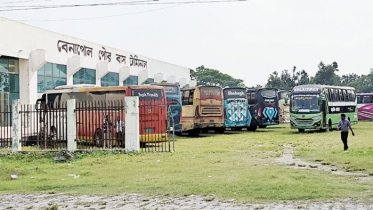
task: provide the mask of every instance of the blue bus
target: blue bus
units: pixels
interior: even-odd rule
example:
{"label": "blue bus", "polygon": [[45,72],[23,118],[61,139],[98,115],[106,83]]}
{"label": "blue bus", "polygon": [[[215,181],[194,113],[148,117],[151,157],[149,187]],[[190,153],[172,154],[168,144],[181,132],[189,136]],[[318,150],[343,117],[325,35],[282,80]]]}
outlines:
{"label": "blue bus", "polygon": [[166,94],[167,104],[170,106],[174,123],[174,129],[175,133],[181,133],[182,131],[182,125],[180,121],[182,116],[182,102],[181,97],[180,88],[178,84],[168,83],[156,83],[152,85],[155,85],[164,87]]}
{"label": "blue bus", "polygon": [[240,87],[236,88],[231,88],[227,87],[229,88],[224,88],[223,92],[224,96],[224,126],[227,128],[232,128],[230,129],[234,131],[237,130],[242,130],[242,128],[245,128],[250,126],[251,122],[251,115],[249,111],[248,101],[246,97],[245,89]]}
{"label": "blue bus", "polygon": [[249,108],[252,118],[251,125],[249,129],[255,131],[257,127],[261,128],[265,128],[269,125],[279,125],[279,114],[280,116],[279,108],[278,93],[277,89],[269,88],[265,88],[261,89],[246,89],[246,96],[248,100]]}

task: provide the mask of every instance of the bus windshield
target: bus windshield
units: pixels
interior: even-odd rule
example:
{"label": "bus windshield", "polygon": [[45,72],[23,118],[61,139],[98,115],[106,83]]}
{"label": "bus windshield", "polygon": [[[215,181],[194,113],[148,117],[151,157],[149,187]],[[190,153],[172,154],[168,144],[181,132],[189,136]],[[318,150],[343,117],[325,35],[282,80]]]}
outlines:
{"label": "bus windshield", "polygon": [[291,104],[292,106],[291,111],[294,113],[303,113],[316,112],[320,112],[319,97],[319,95],[293,95],[292,97]]}
{"label": "bus windshield", "polygon": [[232,98],[246,98],[246,94],[244,89],[236,88],[238,89],[226,89],[222,92],[224,92],[224,97],[225,99]]}
{"label": "bus windshield", "polygon": [[165,90],[165,93],[168,94],[177,95],[178,93],[178,87],[176,86],[163,86]]}
{"label": "bus windshield", "polygon": [[221,92],[220,88],[212,87],[202,87],[201,90],[201,95],[204,96],[221,96]]}
{"label": "bus windshield", "polygon": [[142,101],[157,101],[161,100],[164,96],[163,95],[163,91],[160,89],[133,89],[132,91],[132,95],[135,96],[139,96],[139,100]]}
{"label": "bus windshield", "polygon": [[287,97],[288,93],[289,92],[281,92],[277,95],[279,95],[279,100],[284,99]]}
{"label": "bus windshield", "polygon": [[271,98],[276,97],[276,91],[274,90],[262,90],[261,93],[262,96],[266,98]]}

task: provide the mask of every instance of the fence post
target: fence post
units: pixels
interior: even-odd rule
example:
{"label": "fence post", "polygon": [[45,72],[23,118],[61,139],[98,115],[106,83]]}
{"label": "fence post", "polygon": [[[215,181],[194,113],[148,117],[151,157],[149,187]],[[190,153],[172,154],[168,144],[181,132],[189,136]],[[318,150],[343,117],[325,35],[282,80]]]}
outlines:
{"label": "fence post", "polygon": [[75,140],[76,138],[76,114],[75,110],[76,106],[76,103],[75,99],[68,99],[67,102],[67,147],[68,151],[73,152],[77,148]]}
{"label": "fence post", "polygon": [[128,152],[137,152],[140,150],[139,131],[139,97],[135,96],[135,97],[131,96],[133,97],[125,97],[124,103],[125,109],[125,151]]}
{"label": "fence post", "polygon": [[21,137],[21,117],[19,111],[20,113],[21,107],[20,101],[19,99],[15,99],[12,103],[12,152],[15,153],[22,151],[22,147],[20,143]]}

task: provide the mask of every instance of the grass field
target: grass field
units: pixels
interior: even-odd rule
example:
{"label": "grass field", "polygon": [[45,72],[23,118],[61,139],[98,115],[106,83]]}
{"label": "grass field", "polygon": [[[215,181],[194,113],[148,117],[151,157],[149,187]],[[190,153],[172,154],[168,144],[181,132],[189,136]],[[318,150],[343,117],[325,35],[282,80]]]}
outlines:
{"label": "grass field", "polygon": [[[283,125],[260,129],[255,132],[237,132],[221,135],[207,134],[200,138],[178,137],[176,143],[176,153],[155,153],[127,154],[96,152],[88,154],[76,154],[75,160],[65,163],[54,163],[54,154],[0,155],[0,193],[38,193],[101,194],[140,193],[148,195],[210,195],[214,198],[225,200],[234,198],[242,202],[260,202],[286,200],[325,199],[351,197],[362,197],[373,196],[366,191],[373,190],[373,183],[360,181],[352,176],[343,176],[335,175],[325,171],[301,169],[290,169],[273,161],[281,155],[285,145],[291,145],[296,152],[297,157],[310,161],[319,160],[336,166],[339,170],[356,171],[362,171],[373,175],[373,154],[372,147],[373,123],[365,122],[354,126],[356,136],[348,138],[350,149],[348,153],[343,153],[343,145],[337,131],[327,133],[315,132],[300,134],[295,130],[290,130],[288,125]],[[10,174],[16,174],[20,177],[14,181],[10,179]],[[75,174],[81,176],[77,179],[67,174]]]}

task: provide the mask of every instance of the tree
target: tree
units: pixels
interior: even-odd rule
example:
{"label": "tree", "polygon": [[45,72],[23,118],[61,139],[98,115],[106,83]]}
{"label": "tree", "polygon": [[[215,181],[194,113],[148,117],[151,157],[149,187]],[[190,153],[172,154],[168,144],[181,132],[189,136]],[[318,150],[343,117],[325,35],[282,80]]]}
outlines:
{"label": "tree", "polygon": [[358,93],[368,93],[373,92],[373,69],[370,69],[370,74],[366,75],[357,76],[359,77],[355,80],[348,83],[348,87],[349,86],[355,87],[355,91]]}
{"label": "tree", "polygon": [[351,74],[342,75],[341,80],[341,84],[347,86],[351,83],[355,81],[360,78],[360,76],[354,73],[349,73]]}
{"label": "tree", "polygon": [[294,65],[292,72],[292,76],[289,72],[289,70],[284,69],[279,77],[278,71],[274,71],[269,77],[266,86],[268,88],[276,88],[280,90],[290,90],[294,87],[298,85],[309,84],[310,80],[308,73],[304,70],[296,72],[296,68]]}
{"label": "tree", "polygon": [[229,75],[223,73],[218,70],[206,68],[202,65],[195,70],[191,70],[191,78],[195,78],[197,81],[197,85],[204,85],[219,86],[224,87],[228,86],[233,87],[245,87],[245,86],[242,79],[236,79]]}
{"label": "tree", "polygon": [[300,73],[300,77],[297,83],[297,85],[305,85],[310,83],[310,78],[308,74],[305,70],[302,70]]}
{"label": "tree", "polygon": [[335,73],[339,71],[337,62],[334,61],[333,64],[326,65],[321,61],[318,66],[319,69],[315,76],[312,80],[311,82],[315,84],[334,85],[339,85],[341,84],[340,79],[340,77]]}
{"label": "tree", "polygon": [[278,73],[279,72],[275,71],[273,73],[269,75],[268,81],[266,85],[267,88],[282,88],[283,84],[283,83],[278,75]]}

